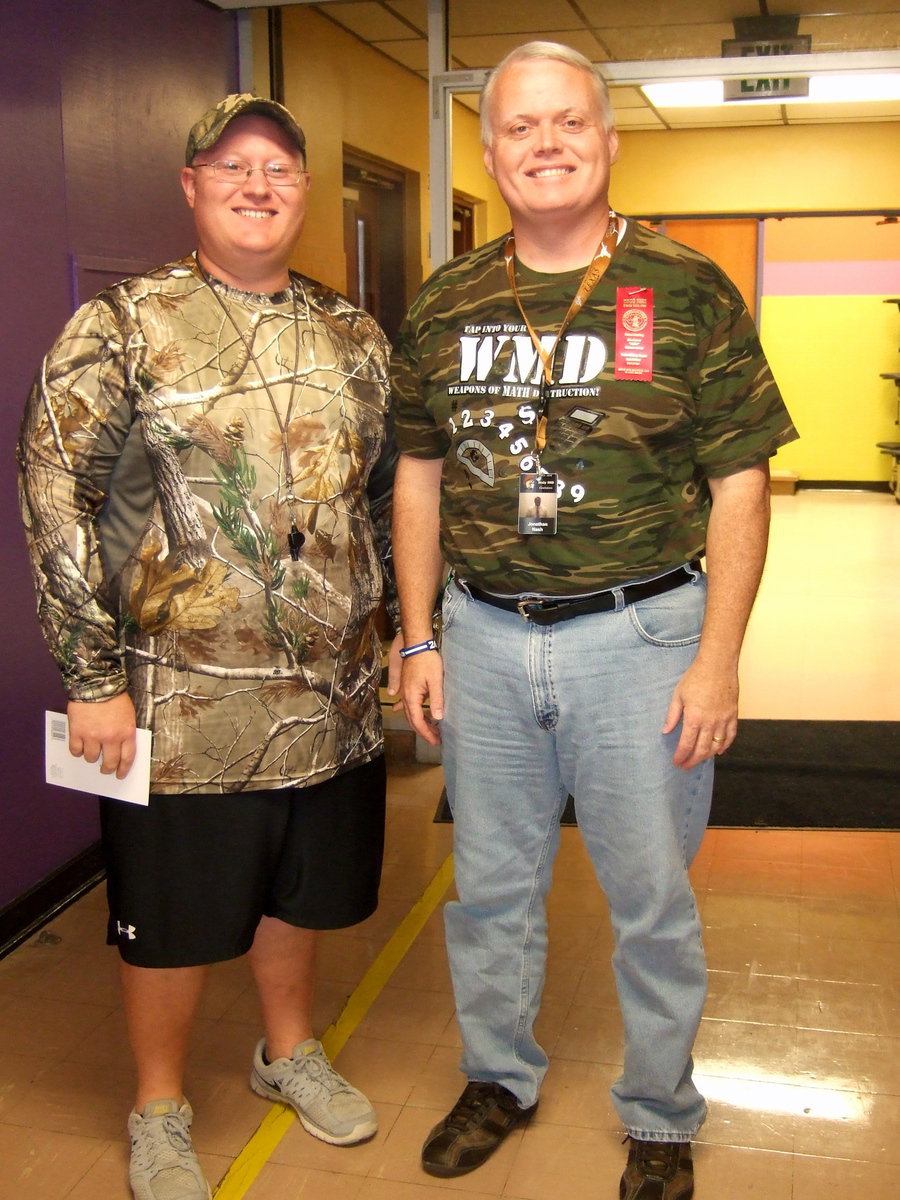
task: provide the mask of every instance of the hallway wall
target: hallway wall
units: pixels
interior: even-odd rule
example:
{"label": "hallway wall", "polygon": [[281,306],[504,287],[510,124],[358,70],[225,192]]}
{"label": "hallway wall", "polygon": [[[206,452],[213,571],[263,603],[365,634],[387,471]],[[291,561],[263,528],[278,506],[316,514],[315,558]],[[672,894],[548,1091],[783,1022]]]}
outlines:
{"label": "hallway wall", "polygon": [[0,57],[0,154],[7,180],[0,248],[4,318],[0,333],[6,398],[0,409],[0,505],[7,518],[0,527],[3,561],[3,677],[0,754],[4,767],[4,801],[0,808],[0,908],[91,844],[97,837],[96,804],[92,798],[43,783],[43,710],[64,706],[62,688],[39,631],[17,508],[14,448],[26,393],[42,357],[75,307],[76,279],[102,287],[109,271],[120,277],[133,268],[171,259],[193,248],[192,228],[178,180],[187,128],[237,82],[234,17],[190,0],[32,0],[27,4],[4,4]]}
{"label": "hallway wall", "polygon": [[621,132],[619,161],[614,170],[613,202],[626,212],[677,214],[689,213],[820,212],[897,208],[900,203],[900,156],[897,152],[900,122],[873,122],[857,124],[758,127],[657,132]]}
{"label": "hallway wall", "polygon": [[792,415],[803,436],[778,454],[779,467],[796,471],[801,480],[873,481],[889,479],[891,460],[876,443],[897,440],[900,397],[894,383],[880,374],[900,370],[900,314],[896,303],[885,303],[886,298],[900,296],[900,224],[881,223],[871,216],[765,221],[763,278],[762,332],[773,371],[790,402]]}
{"label": "hallway wall", "polygon": [[[839,246],[827,249],[826,218],[790,224],[819,228],[820,256],[820,268],[832,262],[831,282],[810,295],[802,278],[793,286],[782,275],[776,295],[766,296],[765,274],[761,280],[761,338],[802,438],[777,455],[773,467],[795,471],[802,481],[838,481],[887,484],[891,460],[875,448],[878,441],[898,439],[896,389],[879,374],[900,369],[900,323],[896,308],[881,303],[887,297],[900,295],[900,225],[874,226],[876,216],[865,220],[879,246],[855,252]],[[611,200],[621,211],[653,215],[798,212],[808,214],[897,208],[900,203],[900,123],[875,122],[861,124],[622,133],[620,162],[614,167]],[[866,292],[846,281],[846,266],[856,258],[880,266],[867,272]],[[763,239],[778,238],[779,223],[767,220]]]}

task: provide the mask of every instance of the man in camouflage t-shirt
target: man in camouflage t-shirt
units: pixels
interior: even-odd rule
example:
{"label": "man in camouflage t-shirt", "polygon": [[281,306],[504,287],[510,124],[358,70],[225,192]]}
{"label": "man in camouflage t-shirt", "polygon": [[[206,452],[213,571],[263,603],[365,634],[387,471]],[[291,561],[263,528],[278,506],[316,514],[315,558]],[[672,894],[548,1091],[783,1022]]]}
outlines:
{"label": "man in camouflage t-shirt", "polygon": [[379,694],[381,647],[375,623],[389,552],[389,515],[395,452],[389,430],[386,341],[374,321],[346,299],[287,267],[305,216],[307,178],[304,134],[286,108],[245,94],[228,97],[198,121],[190,133],[182,182],[198,233],[197,254],[110,287],[75,313],[45,360],[29,399],[19,447],[24,511],[43,628],[68,690],[69,748],[109,773],[127,774],[135,754],[135,724],[153,732],[149,805],[100,801],[110,909],[108,941],[119,946],[128,1030],[137,1068],[130,1179],[136,1200],[207,1200],[209,1189],[191,1145],[183,1076],[190,1027],[209,964],[247,953],[259,989],[265,1032],[254,1057],[250,1086],[261,1095],[293,1104],[305,1128],[323,1140],[344,1146],[370,1138],[378,1127],[370,1103],[333,1070],[311,1028],[316,931],[361,922],[377,905],[384,833],[385,785]]}
{"label": "man in camouflage t-shirt", "polygon": [[[631,1143],[621,1196],[685,1200],[694,1190],[690,1146],[707,1109],[692,1080],[691,1052],[702,1009],[706,979],[699,924],[687,872],[709,817],[713,757],[729,747],[737,729],[737,657],[764,561],[768,522],[768,458],[795,435],[738,291],[708,259],[610,211],[607,183],[618,145],[605,87],[586,59],[564,47],[535,42],[510,54],[490,78],[481,101],[486,163],[511,211],[513,233],[445,265],[423,286],[400,333],[392,370],[401,456],[395,491],[394,544],[404,641],[401,695],[410,722],[429,742],[441,742],[453,821],[457,899],[444,913],[468,1087],[424,1144],[423,1169],[441,1177],[473,1170],[535,1109],[548,1058],[534,1036],[547,950],[545,903],[565,797],[574,795],[580,831],[609,902],[617,946],[613,961],[625,1032],[624,1069],[612,1096]],[[440,649],[434,639],[431,613],[447,564],[453,573],[444,593]]]}

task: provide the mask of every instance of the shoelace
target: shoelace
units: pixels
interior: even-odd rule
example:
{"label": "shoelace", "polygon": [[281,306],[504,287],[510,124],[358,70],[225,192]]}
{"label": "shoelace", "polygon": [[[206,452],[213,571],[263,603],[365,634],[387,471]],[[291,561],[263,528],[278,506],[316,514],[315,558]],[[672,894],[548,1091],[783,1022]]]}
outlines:
{"label": "shoelace", "polygon": [[142,1159],[155,1158],[160,1170],[170,1166],[177,1161],[178,1157],[191,1155],[193,1151],[191,1139],[183,1120],[178,1113],[168,1113],[152,1120],[159,1121],[168,1143],[173,1157],[166,1151],[153,1153],[151,1136],[137,1140],[138,1152]]}
{"label": "shoelace", "polygon": [[303,1064],[307,1073],[312,1080],[322,1086],[332,1095],[342,1091],[349,1091],[351,1086],[336,1073],[329,1063],[323,1061],[321,1056],[317,1054],[312,1054],[300,1060]]}
{"label": "shoelace", "polygon": [[449,1128],[464,1130],[475,1120],[479,1117],[485,1100],[489,1098],[497,1101],[497,1099],[490,1084],[480,1084],[476,1083],[467,1088],[448,1118],[446,1123]]}
{"label": "shoelace", "polygon": [[183,1120],[176,1114],[166,1114],[163,1118],[166,1135],[173,1148],[180,1153],[192,1153],[192,1145],[190,1137]]}
{"label": "shoelace", "polygon": [[643,1173],[647,1175],[664,1179],[669,1178],[674,1174],[677,1168],[679,1155],[679,1148],[677,1144],[667,1145],[663,1143],[647,1143],[636,1143],[636,1160]]}

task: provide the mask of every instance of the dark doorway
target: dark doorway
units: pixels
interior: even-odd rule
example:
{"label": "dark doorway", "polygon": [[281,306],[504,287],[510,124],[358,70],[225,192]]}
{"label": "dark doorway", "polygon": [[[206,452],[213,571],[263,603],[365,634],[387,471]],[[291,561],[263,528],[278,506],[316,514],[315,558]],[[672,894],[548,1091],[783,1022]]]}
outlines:
{"label": "dark doorway", "polygon": [[394,339],[407,307],[405,257],[405,176],[401,170],[348,153],[344,160],[343,181],[344,243],[347,265],[347,294],[350,299],[375,317],[390,340]]}
{"label": "dark doorway", "polygon": [[454,257],[472,250],[475,244],[474,223],[474,205],[454,195],[453,206],[452,226],[453,238],[453,253]]}

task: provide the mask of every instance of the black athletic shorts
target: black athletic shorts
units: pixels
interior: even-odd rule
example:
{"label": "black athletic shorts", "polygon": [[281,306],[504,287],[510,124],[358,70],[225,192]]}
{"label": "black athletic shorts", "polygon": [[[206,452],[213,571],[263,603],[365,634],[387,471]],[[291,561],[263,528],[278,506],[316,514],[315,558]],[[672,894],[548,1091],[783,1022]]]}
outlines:
{"label": "black athletic shorts", "polygon": [[109,918],[107,941],[132,965],[158,968],[202,965],[241,956],[249,949],[263,914],[300,927],[314,929],[344,928],[366,919],[377,907],[384,843],[386,773],[383,756],[379,758],[307,788],[222,794],[151,795],[148,807],[101,798],[101,828],[106,859]]}

